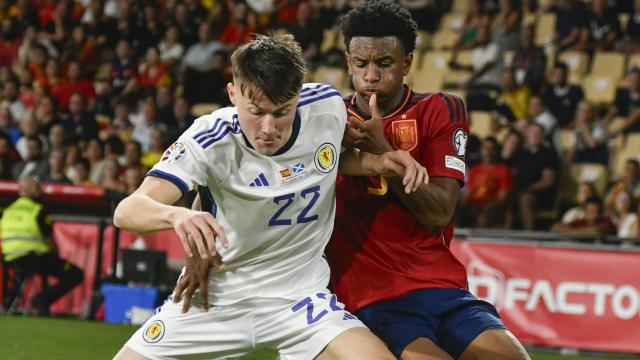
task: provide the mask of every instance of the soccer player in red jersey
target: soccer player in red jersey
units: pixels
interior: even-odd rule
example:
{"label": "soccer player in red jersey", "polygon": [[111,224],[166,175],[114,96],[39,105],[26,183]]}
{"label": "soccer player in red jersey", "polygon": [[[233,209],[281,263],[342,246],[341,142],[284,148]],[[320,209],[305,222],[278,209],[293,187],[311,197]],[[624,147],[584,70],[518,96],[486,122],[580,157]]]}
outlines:
{"label": "soccer player in red jersey", "polygon": [[334,233],[326,252],[332,271],[332,286],[339,299],[388,345],[392,352],[403,359],[528,359],[527,353],[515,337],[506,329],[493,305],[478,299],[468,292],[465,268],[448,249],[454,229],[451,221],[465,173],[465,145],[469,127],[468,115],[461,98],[445,93],[417,94],[402,82],[412,63],[416,37],[416,26],[408,11],[389,0],[372,0],[361,3],[344,17],[342,27],[347,51],[346,56],[356,93],[344,100],[351,118],[349,133],[355,146],[368,151],[380,153],[397,149],[406,150],[427,168],[430,177],[428,185],[422,185],[415,194],[405,195],[401,182],[390,178],[344,177],[339,180],[337,191],[338,201]]}

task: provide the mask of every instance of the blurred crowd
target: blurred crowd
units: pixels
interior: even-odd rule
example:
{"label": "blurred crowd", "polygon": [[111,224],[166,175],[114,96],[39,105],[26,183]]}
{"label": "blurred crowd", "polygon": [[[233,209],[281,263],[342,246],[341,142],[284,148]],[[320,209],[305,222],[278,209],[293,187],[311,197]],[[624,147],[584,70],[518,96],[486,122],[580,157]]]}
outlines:
{"label": "blurred crowd", "polygon": [[[227,106],[226,84],[230,79],[229,54],[253,35],[274,30],[291,32],[300,43],[311,71],[320,66],[345,67],[344,56],[339,43],[324,49],[324,36],[357,1],[341,0],[145,0],[0,0],[0,179],[17,179],[32,175],[44,182],[103,187],[114,192],[130,193],[139,185],[148,169],[161,158],[164,151],[195,119],[194,104],[208,103]],[[629,69],[624,86],[617,91],[615,103],[605,107],[587,102],[581,86],[571,81],[568,65],[557,60],[550,68],[550,48],[555,59],[564,51],[582,51],[590,56],[599,51],[633,53],[640,50],[640,1],[584,1],[468,0],[455,43],[451,47],[450,68],[468,71],[470,76],[447,87],[464,94],[470,111],[484,111],[492,113],[492,136],[480,138],[471,133],[467,142],[468,180],[462,194],[455,222],[467,227],[499,227],[638,236],[638,201],[640,197],[640,168],[636,159],[627,159],[621,178],[608,177],[604,189],[589,181],[580,181],[575,196],[558,195],[569,164],[588,163],[608,165],[611,143],[640,130],[640,69]],[[413,15],[422,33],[433,34],[440,28],[440,20],[461,1],[443,0],[399,0]],[[535,24],[526,20],[543,13],[555,13],[555,37],[542,47],[534,43]],[[565,151],[561,130],[574,132],[570,151]],[[612,132],[608,123],[622,115],[628,120]],[[457,55],[472,50],[472,64],[460,62]],[[621,25],[618,14],[628,14],[628,23]]]}

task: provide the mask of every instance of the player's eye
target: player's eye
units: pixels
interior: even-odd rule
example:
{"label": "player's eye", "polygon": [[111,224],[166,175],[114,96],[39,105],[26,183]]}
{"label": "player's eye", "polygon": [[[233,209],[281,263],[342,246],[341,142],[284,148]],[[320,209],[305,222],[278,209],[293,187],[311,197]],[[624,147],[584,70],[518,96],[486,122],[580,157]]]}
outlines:
{"label": "player's eye", "polygon": [[355,63],[356,67],[361,68],[365,68],[367,64],[365,63],[367,62],[357,61]]}
{"label": "player's eye", "polygon": [[391,66],[392,64],[392,62],[390,61],[382,61],[378,63],[378,66],[385,68]]}
{"label": "player's eye", "polygon": [[284,110],[286,111],[282,111],[274,113],[274,116],[277,117],[281,117],[286,116],[289,112],[289,110]]}
{"label": "player's eye", "polygon": [[263,115],[263,112],[259,110],[250,108],[249,111],[251,113],[254,115]]}

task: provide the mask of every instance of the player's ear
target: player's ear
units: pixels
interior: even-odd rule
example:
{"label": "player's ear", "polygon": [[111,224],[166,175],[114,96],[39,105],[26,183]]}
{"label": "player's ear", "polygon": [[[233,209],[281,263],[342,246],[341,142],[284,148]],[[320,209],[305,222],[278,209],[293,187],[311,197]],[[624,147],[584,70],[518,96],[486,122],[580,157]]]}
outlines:
{"label": "player's ear", "polygon": [[411,53],[405,55],[404,60],[404,62],[403,75],[406,76],[409,74],[411,67],[413,59],[413,52],[409,52]]}
{"label": "player's ear", "polygon": [[237,105],[235,95],[236,97],[234,85],[230,82],[227,84],[227,90],[229,98],[232,104],[235,106]]}

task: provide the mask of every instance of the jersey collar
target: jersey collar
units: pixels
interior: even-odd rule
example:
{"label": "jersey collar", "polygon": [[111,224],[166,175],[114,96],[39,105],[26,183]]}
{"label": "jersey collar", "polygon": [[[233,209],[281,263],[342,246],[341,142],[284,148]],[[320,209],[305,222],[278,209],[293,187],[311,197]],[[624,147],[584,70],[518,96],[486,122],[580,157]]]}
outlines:
{"label": "jersey collar", "polygon": [[[395,116],[403,110],[409,102],[413,94],[413,92],[409,86],[405,84],[403,92],[404,92],[402,100],[395,108],[381,119],[384,120],[391,118]],[[356,101],[356,94],[354,93],[350,101],[350,105],[347,110],[349,114],[353,116],[362,121],[368,120],[370,116],[365,115],[358,109]]]}

